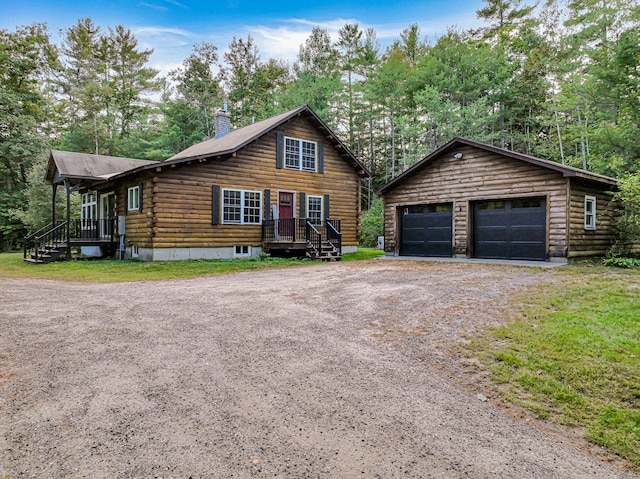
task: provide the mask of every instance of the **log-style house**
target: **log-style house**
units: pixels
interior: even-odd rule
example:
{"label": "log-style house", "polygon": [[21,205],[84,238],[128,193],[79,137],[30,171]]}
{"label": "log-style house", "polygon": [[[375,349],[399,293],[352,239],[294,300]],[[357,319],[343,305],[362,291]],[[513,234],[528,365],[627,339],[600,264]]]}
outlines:
{"label": "log-style house", "polygon": [[42,262],[77,245],[87,254],[116,254],[123,258],[138,258],[145,261],[160,260],[201,259],[254,256],[264,251],[274,254],[305,254],[313,258],[339,259],[344,252],[356,251],[359,239],[360,183],[369,173],[325,123],[308,106],[304,106],[236,130],[231,130],[229,116],[224,110],[216,117],[216,138],[203,141],[162,162],[156,162],[55,151],[51,152],[45,183],[52,184],[54,199],[58,185],[64,185],[67,192],[78,191],[82,199],[81,219],[58,219],[54,210],[52,224],[26,239],[25,259]]}
{"label": "log-style house", "polygon": [[569,258],[607,254],[614,239],[613,221],[616,211],[610,200],[618,182],[613,178],[461,138],[455,138],[398,176],[377,191],[384,199],[384,234],[386,254],[410,256],[447,256],[520,260],[565,261]]}

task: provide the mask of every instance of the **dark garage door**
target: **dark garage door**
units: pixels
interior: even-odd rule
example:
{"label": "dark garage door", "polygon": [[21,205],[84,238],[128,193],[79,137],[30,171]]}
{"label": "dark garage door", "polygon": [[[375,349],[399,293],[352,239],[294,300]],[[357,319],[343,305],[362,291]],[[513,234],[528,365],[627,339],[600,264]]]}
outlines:
{"label": "dark garage door", "polygon": [[546,210],[544,198],[525,198],[521,199],[482,201],[474,203],[474,219],[473,233],[474,257],[484,258],[532,260],[546,260]]}
{"label": "dark garage door", "polygon": [[439,204],[410,206],[401,208],[401,235],[400,254],[406,256],[452,256],[452,203]]}

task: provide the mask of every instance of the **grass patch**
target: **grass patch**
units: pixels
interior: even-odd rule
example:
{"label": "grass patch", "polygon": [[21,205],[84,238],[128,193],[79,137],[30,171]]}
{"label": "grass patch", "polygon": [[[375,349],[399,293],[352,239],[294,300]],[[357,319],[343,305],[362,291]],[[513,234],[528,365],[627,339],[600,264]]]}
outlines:
{"label": "grass patch", "polygon": [[299,266],[313,262],[306,260],[275,258],[269,258],[265,260],[254,258],[207,260],[170,261],[145,262],[128,260],[81,260],[65,261],[35,265],[23,262],[22,254],[18,253],[0,254],[0,277],[29,278],[102,283],[137,281],[160,280],[194,277],[255,270]]}
{"label": "grass patch", "polygon": [[[269,258],[264,260],[253,258],[209,260],[170,261],[145,262],[129,260],[83,260],[65,261],[36,265],[23,262],[23,253],[0,253],[0,277],[27,278],[103,283],[175,279],[274,268],[292,267],[317,263],[306,259]],[[372,248],[360,248],[357,252],[343,255],[343,261],[349,261],[369,259],[384,253]]]}
{"label": "grass patch", "polygon": [[590,440],[606,447],[640,467],[640,270],[622,271],[611,268],[574,265],[563,270],[564,285],[537,292],[526,309],[523,319],[493,331],[488,336],[472,342],[470,347],[490,369],[501,393],[510,401],[535,411],[539,416],[559,423],[585,427]]}
{"label": "grass patch", "polygon": [[384,255],[384,251],[373,248],[369,248],[359,247],[357,252],[352,253],[348,253],[343,256],[343,261],[366,260],[375,258]]}

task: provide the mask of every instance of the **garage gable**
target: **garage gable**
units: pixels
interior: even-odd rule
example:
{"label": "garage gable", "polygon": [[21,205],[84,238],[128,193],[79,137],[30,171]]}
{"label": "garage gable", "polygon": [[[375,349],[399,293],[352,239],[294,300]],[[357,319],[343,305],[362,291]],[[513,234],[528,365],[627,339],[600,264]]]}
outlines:
{"label": "garage gable", "polygon": [[501,156],[561,173],[563,177],[573,177],[608,185],[616,186],[619,182],[612,178],[558,163],[507,150],[493,146],[457,137],[447,143],[396,177],[375,192],[379,195],[383,195],[399,186],[405,181],[423,170],[428,168],[439,159],[447,157],[461,160],[465,156],[460,150],[472,148],[481,151],[485,154],[496,154]]}

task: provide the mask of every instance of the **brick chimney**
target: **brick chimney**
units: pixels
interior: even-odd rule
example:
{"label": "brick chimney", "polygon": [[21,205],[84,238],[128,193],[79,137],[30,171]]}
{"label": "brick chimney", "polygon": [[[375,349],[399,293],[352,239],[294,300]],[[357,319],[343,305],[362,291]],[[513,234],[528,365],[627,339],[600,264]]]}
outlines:
{"label": "brick chimney", "polygon": [[215,138],[217,139],[223,136],[231,131],[231,117],[227,110],[227,102],[225,99],[223,109],[218,111],[215,116]]}

